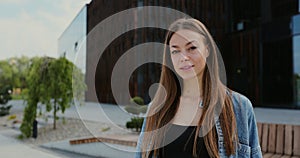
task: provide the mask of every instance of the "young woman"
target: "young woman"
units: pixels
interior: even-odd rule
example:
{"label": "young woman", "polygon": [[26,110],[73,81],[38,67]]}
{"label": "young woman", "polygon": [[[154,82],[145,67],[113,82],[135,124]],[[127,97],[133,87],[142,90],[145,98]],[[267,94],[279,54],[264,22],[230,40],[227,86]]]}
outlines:
{"label": "young woman", "polygon": [[177,157],[181,158],[196,157],[234,157],[239,158],[262,157],[261,151],[258,138],[256,122],[251,103],[246,97],[230,90],[221,81],[220,76],[222,76],[220,61],[220,57],[217,46],[205,26],[199,21],[195,19],[180,19],[172,23],[166,37],[162,69],[160,81],[160,85],[153,100],[148,110],[138,142],[137,149],[136,158],[146,158],[150,157],[169,158]]}

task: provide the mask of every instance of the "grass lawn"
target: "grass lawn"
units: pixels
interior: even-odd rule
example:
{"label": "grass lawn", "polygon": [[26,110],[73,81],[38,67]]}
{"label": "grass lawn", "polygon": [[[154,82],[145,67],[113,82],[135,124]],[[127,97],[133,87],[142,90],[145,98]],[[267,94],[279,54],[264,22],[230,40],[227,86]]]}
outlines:
{"label": "grass lawn", "polygon": [[12,96],[12,100],[20,100],[24,99],[24,96],[19,94],[13,94]]}

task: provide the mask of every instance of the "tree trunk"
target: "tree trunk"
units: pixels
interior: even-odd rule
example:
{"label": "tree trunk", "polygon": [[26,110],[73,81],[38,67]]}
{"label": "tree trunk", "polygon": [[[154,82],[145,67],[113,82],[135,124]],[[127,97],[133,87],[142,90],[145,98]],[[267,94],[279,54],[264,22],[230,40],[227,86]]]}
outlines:
{"label": "tree trunk", "polygon": [[56,114],[57,110],[56,105],[56,98],[54,101],[54,109],[53,113],[54,119],[53,128],[55,131],[56,127]]}

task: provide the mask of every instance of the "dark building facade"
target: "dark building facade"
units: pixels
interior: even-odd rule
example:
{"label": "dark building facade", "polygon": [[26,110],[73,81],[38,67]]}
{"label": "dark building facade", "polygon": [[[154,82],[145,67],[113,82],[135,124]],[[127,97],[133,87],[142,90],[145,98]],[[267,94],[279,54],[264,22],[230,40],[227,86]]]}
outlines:
{"label": "dark building facade", "polygon": [[267,5],[269,10],[261,9],[265,12],[262,17],[261,34],[262,58],[263,68],[262,77],[263,81],[262,88],[263,92],[262,94],[264,103],[267,103],[271,105],[286,106],[293,106],[300,105],[299,102],[300,97],[299,92],[299,71],[300,67],[299,48],[300,43],[299,38],[299,28],[300,22],[299,15],[299,1],[294,0],[282,1],[275,0],[277,1],[268,1],[264,2],[262,8]]}
{"label": "dark building facade", "polygon": [[[216,0],[126,0],[122,1],[114,0],[109,1],[103,0],[93,0],[87,7],[87,33],[89,34],[101,21],[114,14],[127,9],[143,6],[159,6],[171,8],[185,13],[201,21],[207,26],[218,45],[222,55],[225,64],[227,75],[227,83],[228,87],[249,97],[255,106],[290,108],[295,108],[300,107],[300,15],[300,7],[299,0],[227,0],[222,1]],[[142,28],[129,31],[121,35],[110,43],[98,61],[95,61],[98,52],[91,49],[93,46],[93,38],[87,38],[87,49],[86,80],[88,87],[86,98],[89,101],[95,101],[107,103],[115,103],[111,88],[111,75],[114,67],[117,61],[124,52],[137,45],[149,42],[163,42],[166,30],[155,28]],[[128,85],[131,96],[141,96],[148,102],[150,99],[148,92],[150,85],[159,82],[160,64],[149,63],[141,66],[135,70],[131,77]],[[125,101],[131,98],[124,98]]]}

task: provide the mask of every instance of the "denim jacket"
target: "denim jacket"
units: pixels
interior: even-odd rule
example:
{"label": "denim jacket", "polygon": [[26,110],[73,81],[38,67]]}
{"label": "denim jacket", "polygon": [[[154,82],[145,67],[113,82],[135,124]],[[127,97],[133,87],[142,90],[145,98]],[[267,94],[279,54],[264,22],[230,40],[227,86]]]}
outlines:
{"label": "denim jacket", "polygon": [[[252,105],[248,98],[236,92],[232,92],[232,98],[236,120],[238,134],[238,138],[239,142],[234,155],[230,155],[229,158],[262,158],[261,148],[260,148],[257,128],[256,121]],[[219,154],[221,158],[227,158],[223,140],[224,140],[223,134],[220,123],[218,117],[215,117],[215,123],[216,129],[218,136],[218,142]],[[145,126],[145,120],[141,132],[137,145],[137,150],[135,158],[141,158],[141,142],[144,134],[143,133]]]}

